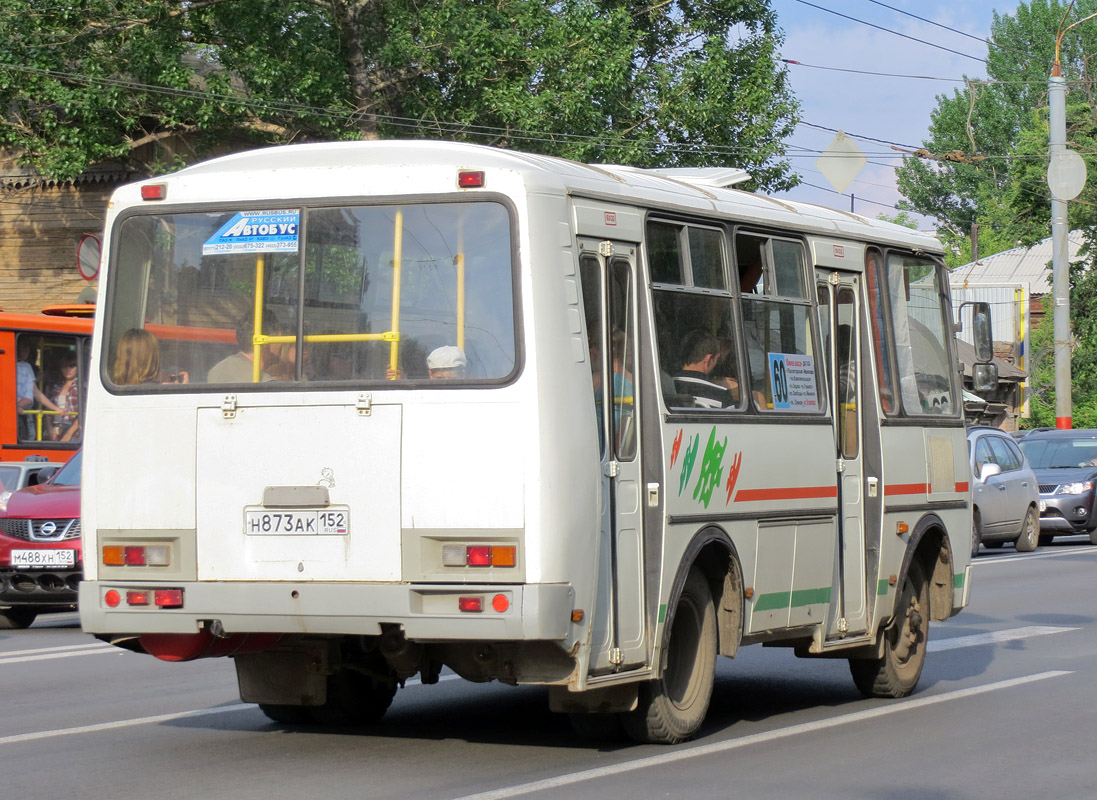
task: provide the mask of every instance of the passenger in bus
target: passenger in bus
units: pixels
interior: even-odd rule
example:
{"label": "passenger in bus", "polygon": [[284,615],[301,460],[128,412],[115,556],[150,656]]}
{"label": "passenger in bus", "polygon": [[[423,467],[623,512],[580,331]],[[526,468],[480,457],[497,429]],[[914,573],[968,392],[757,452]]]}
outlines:
{"label": "passenger in bus", "polygon": [[117,385],[135,385],[165,383],[189,383],[189,372],[179,371],[164,377],[161,373],[159,343],[155,336],[145,329],[132,328],[125,331],[119,339],[112,375],[113,382]]}
{"label": "passenger in bus", "polygon": [[720,338],[719,343],[720,350],[716,364],[711,375],[712,380],[728,389],[732,398],[732,403],[737,405],[740,400],[740,388],[738,378],[737,359],[734,342],[731,338]]}
{"label": "passenger in bus", "polygon": [[427,367],[429,376],[432,380],[437,379],[451,379],[464,377],[467,361],[465,353],[459,346],[442,346],[432,351],[427,358]]}
{"label": "passenger in bus", "polygon": [[80,392],[78,382],[78,362],[75,352],[67,351],[60,356],[57,368],[59,372],[47,383],[46,392],[59,414],[50,416],[48,420],[48,438],[52,441],[70,441],[79,431]]}
{"label": "passenger in bus", "polygon": [[[747,347],[748,363],[755,401],[759,407],[764,407],[766,403],[763,389],[768,385],[766,380],[768,369],[766,351],[758,334],[758,329],[764,322],[764,305],[756,302],[744,302],[742,306],[745,341]],[[761,241],[741,239],[742,255],[739,265],[739,282],[741,295],[758,294],[758,288],[762,281],[763,267]]]}
{"label": "passenger in bus", "polygon": [[682,342],[680,350],[684,364],[675,379],[675,387],[678,393],[692,396],[697,406],[709,408],[722,408],[732,404],[732,394],[728,388],[713,381],[712,376],[720,355],[720,346],[717,337],[705,330],[695,329],[686,334]]}
{"label": "passenger in bus", "polygon": [[[238,321],[236,332],[236,340],[239,347],[239,351],[223,359],[212,367],[207,376],[207,383],[252,383],[254,378],[253,365],[253,345],[254,323],[251,314],[247,314]],[[274,380],[271,375],[261,368],[258,381],[263,382]]]}
{"label": "passenger in bus", "polygon": [[36,359],[37,349],[31,339],[21,335],[17,343],[16,387],[20,426],[19,437],[21,441],[34,441],[40,439],[34,414],[26,413],[33,410],[36,402],[46,410],[61,411],[39,388],[33,363]]}

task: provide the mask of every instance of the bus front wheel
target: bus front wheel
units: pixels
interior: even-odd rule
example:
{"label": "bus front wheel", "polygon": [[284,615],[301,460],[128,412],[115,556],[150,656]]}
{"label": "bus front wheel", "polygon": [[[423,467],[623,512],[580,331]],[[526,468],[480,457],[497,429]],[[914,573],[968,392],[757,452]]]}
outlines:
{"label": "bus front wheel", "polygon": [[636,742],[674,744],[693,736],[701,726],[707,712],[713,688],[717,650],[716,616],[711,592],[703,575],[695,568],[689,573],[673,614],[665,655],[665,664],[660,677],[639,686],[638,708],[621,716],[626,731]]}
{"label": "bus front wheel", "polygon": [[857,687],[865,696],[898,698],[909,695],[917,684],[924,664],[928,637],[930,616],[928,582],[921,564],[915,559],[910,565],[903,584],[895,618],[882,632],[884,639],[884,655],[877,659],[850,659],[849,663],[852,676]]}

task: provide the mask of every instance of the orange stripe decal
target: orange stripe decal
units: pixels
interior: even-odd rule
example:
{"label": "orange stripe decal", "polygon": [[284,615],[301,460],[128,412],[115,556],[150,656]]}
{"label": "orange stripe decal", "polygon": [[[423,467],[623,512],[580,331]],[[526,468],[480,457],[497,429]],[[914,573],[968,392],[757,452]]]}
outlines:
{"label": "orange stripe decal", "polygon": [[818,486],[811,487],[772,488],[760,489],[744,489],[737,492],[735,498],[735,502],[744,502],[774,500],[793,500],[806,499],[837,498],[837,486]]}
{"label": "orange stripe decal", "polygon": [[884,492],[884,496],[899,495],[927,494],[929,490],[928,484],[899,484],[885,485]]}
{"label": "orange stripe decal", "polygon": [[969,491],[969,482],[957,482],[955,485],[955,492],[960,493]]}

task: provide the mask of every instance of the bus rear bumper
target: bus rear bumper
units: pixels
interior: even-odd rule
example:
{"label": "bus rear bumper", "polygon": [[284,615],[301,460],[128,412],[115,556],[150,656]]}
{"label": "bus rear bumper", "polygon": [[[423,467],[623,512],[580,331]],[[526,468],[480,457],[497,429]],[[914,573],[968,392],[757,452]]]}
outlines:
{"label": "bus rear bumper", "polygon": [[[106,581],[83,581],[79,588],[79,611],[83,631],[95,634],[193,633],[206,628],[216,619],[225,633],[263,633],[341,635],[380,635],[382,624],[401,624],[408,640],[429,641],[490,640],[498,641],[564,640],[573,634],[574,591],[569,584],[477,585],[231,582],[191,582],[165,583]],[[157,606],[156,592],[181,591],[182,607]],[[160,596],[171,603],[179,596]]]}

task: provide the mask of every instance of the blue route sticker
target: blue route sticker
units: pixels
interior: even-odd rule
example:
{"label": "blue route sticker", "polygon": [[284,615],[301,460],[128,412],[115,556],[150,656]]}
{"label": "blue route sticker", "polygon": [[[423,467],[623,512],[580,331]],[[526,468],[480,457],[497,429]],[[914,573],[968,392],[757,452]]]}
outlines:
{"label": "blue route sticker", "polygon": [[295,210],[275,210],[241,212],[237,213],[203,244],[202,255],[242,253],[281,252],[293,253],[298,251],[299,212]]}

